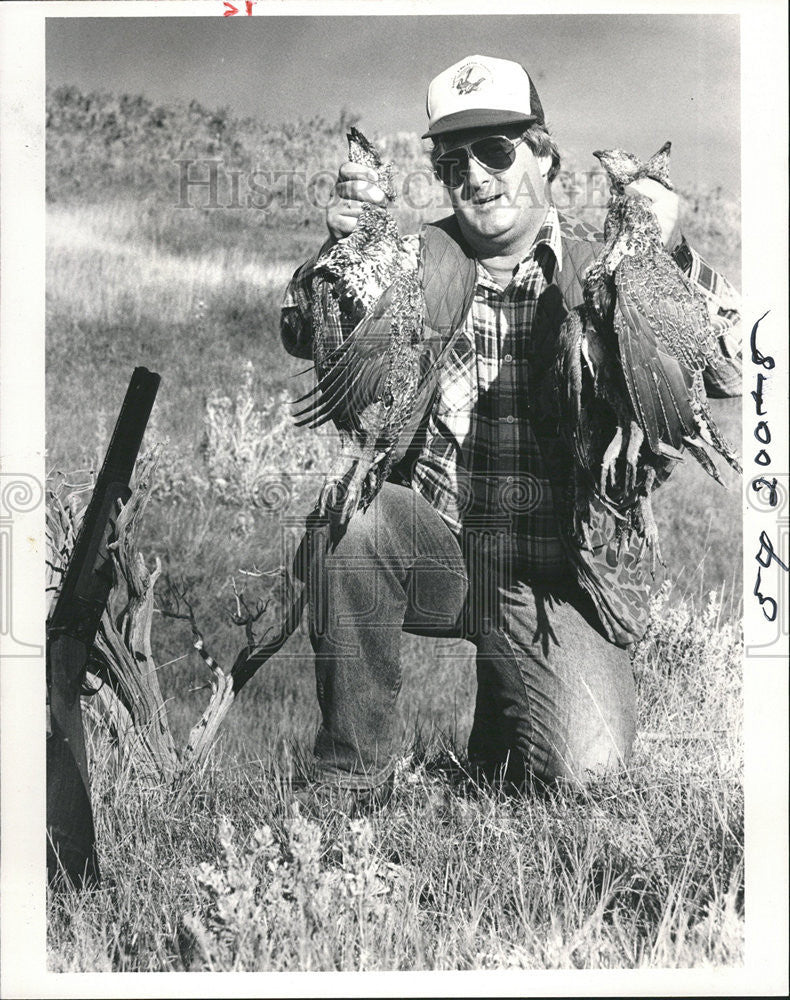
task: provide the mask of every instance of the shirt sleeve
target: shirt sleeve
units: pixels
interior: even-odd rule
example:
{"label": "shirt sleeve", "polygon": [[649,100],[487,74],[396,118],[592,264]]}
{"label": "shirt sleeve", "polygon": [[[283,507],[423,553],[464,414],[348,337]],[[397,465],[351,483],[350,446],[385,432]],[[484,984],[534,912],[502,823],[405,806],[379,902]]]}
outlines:
{"label": "shirt sleeve", "polygon": [[742,395],[742,331],[740,294],[726,278],[714,270],[683,238],[672,254],[677,264],[705,297],[715,336],[715,348],[703,373],[706,391],[709,397],[720,398]]}

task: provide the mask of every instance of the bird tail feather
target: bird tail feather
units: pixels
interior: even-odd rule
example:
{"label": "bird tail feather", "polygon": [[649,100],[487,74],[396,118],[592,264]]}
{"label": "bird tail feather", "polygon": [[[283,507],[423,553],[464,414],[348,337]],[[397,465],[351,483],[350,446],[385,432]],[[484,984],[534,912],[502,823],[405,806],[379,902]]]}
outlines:
{"label": "bird tail feather", "polygon": [[683,442],[685,446],[690,453],[700,464],[707,473],[720,484],[724,485],[717,470],[715,465],[703,447],[688,437],[684,437]]}
{"label": "bird tail feather", "polygon": [[699,419],[701,435],[709,439],[711,445],[727,462],[737,473],[742,474],[742,467],[737,452],[722,433],[713,419],[706,405]]}

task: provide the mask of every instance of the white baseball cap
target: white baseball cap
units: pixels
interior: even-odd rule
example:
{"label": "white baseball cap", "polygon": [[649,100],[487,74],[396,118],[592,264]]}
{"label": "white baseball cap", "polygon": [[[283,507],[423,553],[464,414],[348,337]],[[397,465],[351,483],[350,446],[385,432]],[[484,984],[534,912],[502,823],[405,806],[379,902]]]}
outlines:
{"label": "white baseball cap", "polygon": [[430,138],[446,132],[489,125],[501,125],[522,122],[545,122],[542,105],[531,79],[523,66],[513,61],[477,55],[473,55],[459,61],[435,77],[429,85],[426,102],[429,126],[422,138]]}

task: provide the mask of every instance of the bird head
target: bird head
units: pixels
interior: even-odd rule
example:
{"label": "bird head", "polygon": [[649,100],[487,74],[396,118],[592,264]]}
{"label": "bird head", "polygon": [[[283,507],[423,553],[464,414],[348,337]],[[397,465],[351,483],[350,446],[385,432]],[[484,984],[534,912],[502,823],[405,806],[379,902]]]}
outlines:
{"label": "bird head", "polygon": [[606,171],[611,189],[619,193],[636,178],[643,164],[632,154],[620,149],[594,150],[593,155],[599,160]]}
{"label": "bird head", "polygon": [[669,164],[670,158],[671,142],[667,141],[662,146],[644,165],[644,176],[660,183],[670,191],[675,189],[669,177]]}
{"label": "bird head", "polygon": [[623,189],[633,182],[642,178],[648,178],[660,183],[669,190],[675,190],[669,176],[669,165],[671,142],[667,141],[658,151],[645,162],[641,161],[635,155],[619,149],[603,150],[596,151],[592,154],[599,159],[607,174],[611,190],[621,194]]}
{"label": "bird head", "polygon": [[389,200],[395,199],[394,175],[395,169],[392,163],[383,161],[380,153],[376,146],[372,143],[355,127],[351,126],[347,136],[349,149],[349,158],[351,162],[363,164],[376,170],[379,176],[378,183]]}

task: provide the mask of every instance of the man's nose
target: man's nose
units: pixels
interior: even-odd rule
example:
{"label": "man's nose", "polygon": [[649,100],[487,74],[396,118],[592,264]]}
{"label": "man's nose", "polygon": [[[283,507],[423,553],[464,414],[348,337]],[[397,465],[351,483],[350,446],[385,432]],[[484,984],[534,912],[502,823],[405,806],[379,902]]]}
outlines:
{"label": "man's nose", "polygon": [[468,182],[472,190],[477,190],[491,179],[492,174],[474,158],[470,155],[467,174],[468,178]]}

